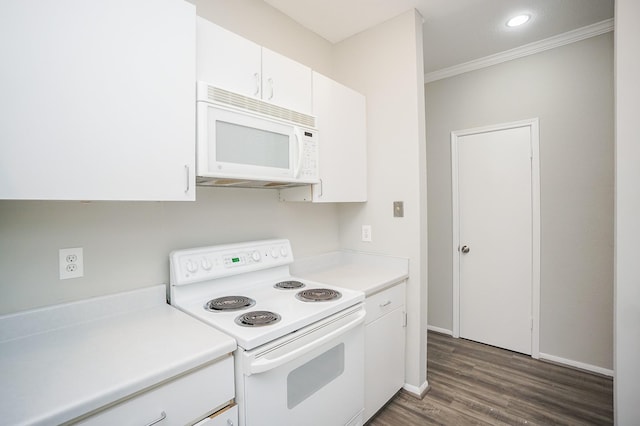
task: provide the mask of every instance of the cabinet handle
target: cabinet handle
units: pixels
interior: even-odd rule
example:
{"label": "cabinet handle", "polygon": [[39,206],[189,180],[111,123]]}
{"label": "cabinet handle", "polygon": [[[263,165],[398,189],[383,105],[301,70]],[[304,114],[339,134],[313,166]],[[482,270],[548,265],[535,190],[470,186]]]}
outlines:
{"label": "cabinet handle", "polygon": [[382,308],[387,306],[391,304],[391,301],[389,300],[385,302],[380,304],[379,306]]}
{"label": "cabinet handle", "polygon": [[187,165],[185,165],[186,177],[186,185],[185,194],[189,194],[188,193],[190,189],[190,173],[189,166]]}
{"label": "cabinet handle", "polygon": [[274,87],[273,80],[274,79],[270,78],[268,80],[270,91],[270,95],[268,98],[268,100],[272,100],[274,96]]}
{"label": "cabinet handle", "polygon": [[257,96],[260,92],[260,74],[256,72],[255,74],[254,72],[255,84],[255,90],[254,95]]}
{"label": "cabinet handle", "polygon": [[230,426],[234,426],[234,422],[230,419],[227,419],[227,425]]}
{"label": "cabinet handle", "polygon": [[166,418],[166,413],[163,411],[162,411],[159,418],[155,420],[150,423],[149,423],[145,426],[152,426],[162,421]]}
{"label": "cabinet handle", "polygon": [[319,186],[320,190],[319,193],[319,197],[322,197],[323,195],[323,183],[322,179],[319,179]]}

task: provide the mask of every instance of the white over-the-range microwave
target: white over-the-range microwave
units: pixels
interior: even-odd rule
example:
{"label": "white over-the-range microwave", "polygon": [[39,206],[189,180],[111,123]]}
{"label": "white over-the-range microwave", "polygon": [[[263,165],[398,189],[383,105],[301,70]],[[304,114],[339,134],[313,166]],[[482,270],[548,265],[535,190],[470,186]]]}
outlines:
{"label": "white over-the-range microwave", "polygon": [[253,98],[227,91],[204,82],[197,82],[197,184],[208,186],[223,186],[279,188],[319,183],[318,170],[318,133],[315,127],[315,117],[284,108]]}

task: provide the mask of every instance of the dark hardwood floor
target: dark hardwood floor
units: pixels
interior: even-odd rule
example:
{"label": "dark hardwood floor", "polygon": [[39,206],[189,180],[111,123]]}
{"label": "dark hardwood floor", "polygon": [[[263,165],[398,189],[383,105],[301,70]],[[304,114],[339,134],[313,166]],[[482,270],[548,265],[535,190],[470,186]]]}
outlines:
{"label": "dark hardwood floor", "polygon": [[366,426],[440,425],[613,425],[613,383],[611,378],[585,372],[537,360],[521,354],[462,339],[457,339],[430,331],[428,335],[427,376],[431,388],[422,401],[402,390],[380,411],[368,422]]}

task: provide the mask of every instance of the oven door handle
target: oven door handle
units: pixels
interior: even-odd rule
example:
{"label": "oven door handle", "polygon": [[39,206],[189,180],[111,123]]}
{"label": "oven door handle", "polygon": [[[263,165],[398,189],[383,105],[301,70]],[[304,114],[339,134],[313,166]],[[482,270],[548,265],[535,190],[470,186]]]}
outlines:
{"label": "oven door handle", "polygon": [[275,358],[270,358],[266,355],[254,361],[249,361],[247,364],[246,375],[262,373],[280,366],[319,347],[340,335],[345,333],[363,323],[366,315],[366,310],[360,310],[352,320],[332,331],[302,346]]}

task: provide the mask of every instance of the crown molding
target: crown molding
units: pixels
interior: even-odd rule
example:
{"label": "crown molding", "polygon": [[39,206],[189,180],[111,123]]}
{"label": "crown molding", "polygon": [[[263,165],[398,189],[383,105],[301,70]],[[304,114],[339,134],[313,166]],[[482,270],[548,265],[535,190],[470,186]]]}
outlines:
{"label": "crown molding", "polygon": [[424,75],[425,84],[431,82],[491,66],[538,53],[609,32],[614,30],[614,19],[612,18],[561,34],[545,39],[492,55],[428,73]]}

